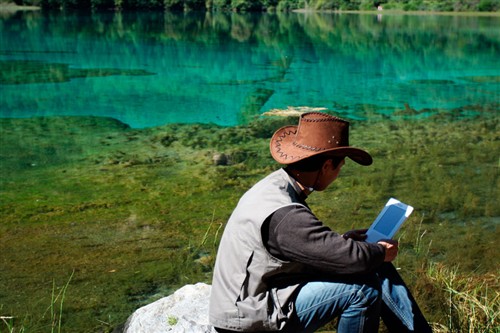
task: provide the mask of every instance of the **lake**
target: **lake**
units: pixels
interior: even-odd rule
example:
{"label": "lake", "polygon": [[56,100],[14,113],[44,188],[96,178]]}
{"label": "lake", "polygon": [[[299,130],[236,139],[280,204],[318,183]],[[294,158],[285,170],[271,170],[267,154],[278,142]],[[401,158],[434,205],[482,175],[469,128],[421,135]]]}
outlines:
{"label": "lake", "polygon": [[244,123],[269,110],[303,106],[327,108],[356,119],[390,115],[401,110],[412,110],[420,116],[460,109],[461,116],[479,113],[482,106],[497,105],[500,91],[500,16],[476,16],[290,13],[286,14],[156,13],[45,14],[38,12],[20,12],[0,18],[0,117],[22,117],[65,115],[91,115],[115,118],[135,128],[141,128],[173,123],[212,123],[230,127]]}
{"label": "lake", "polygon": [[[500,224],[499,187],[500,17],[465,15],[405,15],[390,13],[290,13],[262,14],[212,13],[48,13],[33,11],[0,14],[0,258],[0,330],[11,332],[110,332],[125,321],[135,309],[167,295],[185,284],[211,281],[211,269],[223,226],[242,193],[269,171],[278,167],[268,153],[269,139],[276,128],[297,120],[266,116],[272,112],[321,109],[351,120],[351,144],[368,149],[375,161],[368,169],[347,162],[338,180],[326,191],[312,195],[307,201],[324,223],[339,231],[368,227],[390,195],[410,204],[416,208],[397,236],[401,244],[397,264],[431,322],[460,333],[458,321],[470,318],[447,303],[463,294],[445,292],[448,280],[458,289],[471,285],[480,302],[499,295],[498,276]],[[216,166],[212,159],[224,152],[229,164]],[[488,325],[498,325],[498,319],[492,319]],[[471,312],[482,309],[474,303]]]}

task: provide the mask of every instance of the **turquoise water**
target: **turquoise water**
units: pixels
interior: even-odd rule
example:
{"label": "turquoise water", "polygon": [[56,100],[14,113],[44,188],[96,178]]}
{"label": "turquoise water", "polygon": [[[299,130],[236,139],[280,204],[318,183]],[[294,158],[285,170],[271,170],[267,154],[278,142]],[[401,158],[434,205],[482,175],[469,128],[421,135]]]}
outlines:
{"label": "turquoise water", "polygon": [[188,123],[201,122],[231,126],[244,123],[267,111],[302,106],[321,107],[336,111],[349,117],[362,119],[393,114],[405,109],[417,116],[456,111],[461,115],[481,113],[484,106],[498,110],[500,87],[500,17],[351,14],[264,14],[254,15],[226,14],[113,13],[99,14],[45,14],[38,11],[0,16],[0,117],[23,117],[65,115],[89,115],[113,117],[133,127],[142,128],[177,122]]}

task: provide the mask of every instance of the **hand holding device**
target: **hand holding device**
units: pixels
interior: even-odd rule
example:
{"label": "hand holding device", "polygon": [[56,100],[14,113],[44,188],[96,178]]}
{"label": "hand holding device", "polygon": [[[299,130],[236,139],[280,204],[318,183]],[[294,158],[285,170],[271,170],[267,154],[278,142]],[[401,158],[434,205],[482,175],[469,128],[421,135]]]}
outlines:
{"label": "hand holding device", "polygon": [[364,241],[367,237],[366,233],[368,229],[356,229],[347,232],[342,235],[343,238],[347,240],[348,239],[352,239],[356,241]]}
{"label": "hand holding device", "polygon": [[391,262],[397,257],[398,251],[398,242],[393,240],[382,240],[377,242],[379,244],[385,247],[386,250],[385,255],[384,262]]}

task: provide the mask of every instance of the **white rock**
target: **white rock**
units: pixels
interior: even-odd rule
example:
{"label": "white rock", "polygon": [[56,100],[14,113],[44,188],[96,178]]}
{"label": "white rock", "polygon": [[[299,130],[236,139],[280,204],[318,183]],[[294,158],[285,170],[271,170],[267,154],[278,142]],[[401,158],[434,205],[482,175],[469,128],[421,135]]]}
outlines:
{"label": "white rock", "polygon": [[211,286],[203,283],[198,283],[194,285],[187,285],[179,289],[173,294],[138,309],[130,316],[125,324],[123,333],[160,333],[164,332],[175,333],[217,333],[208,323],[208,305]]}

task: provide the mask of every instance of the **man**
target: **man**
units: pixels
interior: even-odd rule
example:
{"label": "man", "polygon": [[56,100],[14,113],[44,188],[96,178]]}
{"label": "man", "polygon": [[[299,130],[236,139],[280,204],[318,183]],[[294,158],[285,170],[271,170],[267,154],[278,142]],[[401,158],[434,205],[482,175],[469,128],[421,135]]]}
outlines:
{"label": "man", "polygon": [[349,122],[323,113],[313,112],[301,115],[298,126],[286,126],[275,132],[270,143],[271,156],[278,162],[287,166],[266,176],[243,195],[225,227],[215,263],[209,314],[210,322],[219,332],[255,332],[270,331],[293,332],[313,332],[338,317],[338,333],[377,332],[381,316],[390,332],[431,332],[430,328],[404,283],[390,262],[397,257],[398,243],[389,239],[375,244],[364,242],[366,230],[354,230],[341,235],[329,229],[311,212],[305,200],[312,192],[325,190],[337,177],[347,157],[362,165],[370,165],[373,159],[366,151],[349,146],[348,137]]}

